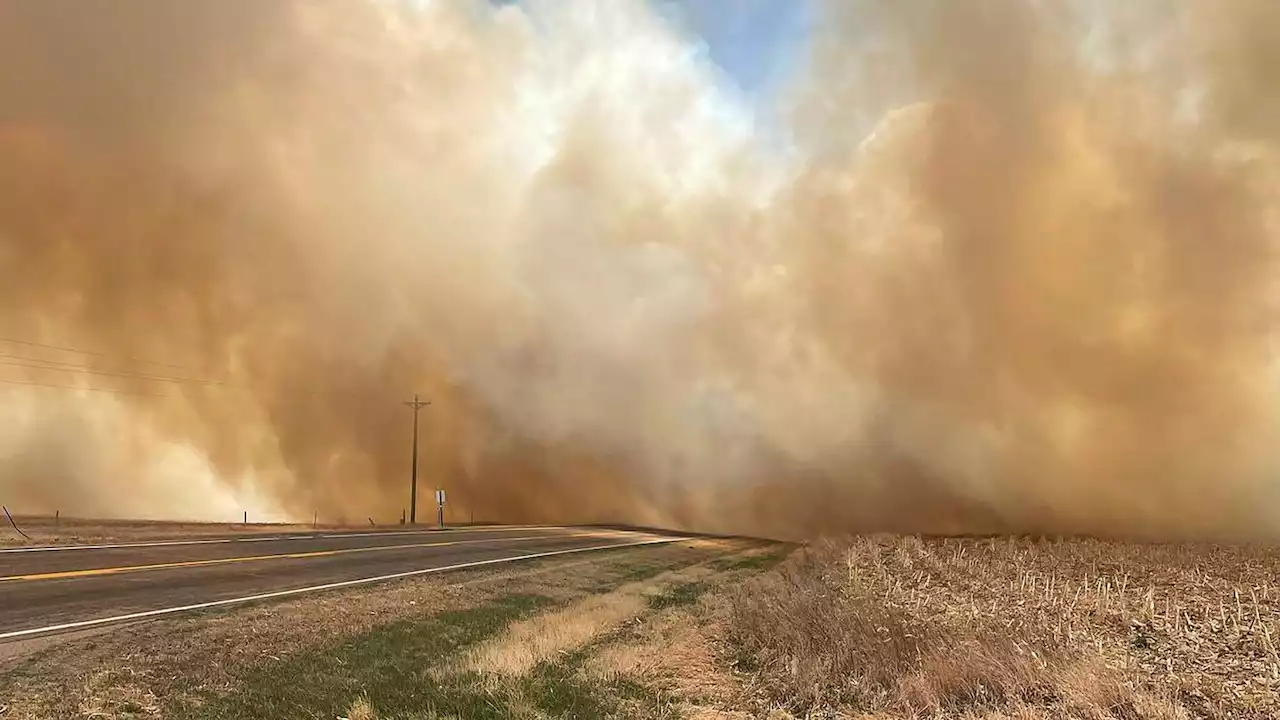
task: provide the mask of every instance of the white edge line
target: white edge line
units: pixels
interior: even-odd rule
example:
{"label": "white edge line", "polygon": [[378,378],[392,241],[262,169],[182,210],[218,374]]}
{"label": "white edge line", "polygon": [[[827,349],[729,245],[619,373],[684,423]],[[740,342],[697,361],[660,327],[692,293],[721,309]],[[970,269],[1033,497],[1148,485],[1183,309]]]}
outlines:
{"label": "white edge line", "polygon": [[94,550],[173,546],[217,544],[229,544],[238,540],[225,538],[223,539],[189,540],[177,541],[163,541],[144,543],[109,544],[93,545],[75,545],[5,548],[0,550],[0,554],[8,554],[81,550]]}
{"label": "white edge line", "polygon": [[456,528],[425,530],[348,533],[327,533],[293,536],[273,536],[265,537],[243,536],[231,538],[219,538],[88,545],[61,545],[30,547],[0,548],[0,554],[10,554],[44,552],[59,552],[83,550],[98,550],[203,545],[297,540],[306,539],[334,539],[390,536],[512,531],[533,529],[564,530],[575,528],[556,526],[485,526],[480,528]]}
{"label": "white edge line", "polygon": [[629,543],[560,550],[444,566],[294,589],[135,613],[4,633],[0,633],[0,641],[4,641],[43,634],[74,630],[211,608],[356,586],[404,578],[445,572],[456,570],[525,560],[610,549],[619,549],[685,541],[690,538],[675,537]]}
{"label": "white edge line", "polygon": [[354,548],[339,548],[335,550],[321,550],[246,557],[214,558],[160,564],[156,566],[133,566],[98,568],[87,568],[80,570],[56,571],[49,573],[31,573],[23,575],[0,576],[0,586],[7,583],[46,579],[40,575],[64,575],[68,573],[92,573],[98,571],[129,572],[191,568],[205,566],[274,559],[301,559],[326,555],[405,549],[403,550],[470,545],[493,545],[505,543],[537,541],[555,541],[571,539],[593,538],[602,539],[644,536],[636,533],[596,532],[585,531],[555,535],[538,535],[511,537],[449,540],[430,543],[400,543],[388,545],[359,546]]}
{"label": "white edge line", "polygon": [[456,527],[452,528],[417,530],[395,530],[375,532],[341,532],[322,534],[317,537],[326,538],[365,537],[403,535],[424,535],[446,533],[467,533],[500,532],[516,530],[546,529],[551,530],[573,530],[578,528],[563,526],[516,525],[509,526]]}

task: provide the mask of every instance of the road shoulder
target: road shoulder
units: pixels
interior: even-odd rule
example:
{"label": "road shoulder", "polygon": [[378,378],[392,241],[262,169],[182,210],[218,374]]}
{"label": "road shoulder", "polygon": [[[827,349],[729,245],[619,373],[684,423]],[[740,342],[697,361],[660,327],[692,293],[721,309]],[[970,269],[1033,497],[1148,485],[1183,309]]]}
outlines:
{"label": "road shoulder", "polygon": [[[536,706],[542,687],[556,687],[555,674],[565,657],[580,660],[572,678],[588,677],[586,647],[603,649],[600,638],[620,638],[634,617],[653,617],[685,608],[702,584],[726,581],[745,570],[740,564],[769,547],[756,542],[702,539],[654,547],[607,551],[597,555],[551,559],[250,607],[239,610],[150,623],[87,638],[69,638],[23,659],[0,678],[0,697],[12,698],[4,718],[86,717],[113,718],[162,717],[274,717],[301,713],[286,690],[311,684],[307,702],[338,704],[342,715],[365,698],[372,709],[389,700],[351,690],[376,688],[414,674],[417,699],[433,687],[458,689],[457,678],[468,678],[466,688],[488,688],[492,682],[508,682],[502,687],[528,687]],[[523,672],[512,675],[482,669],[485,662],[526,654]],[[527,701],[524,692],[505,696],[516,704]],[[537,677],[550,678],[551,685],[528,685]],[[616,702],[608,692],[599,692],[603,702]],[[470,697],[459,691],[448,697]]]}

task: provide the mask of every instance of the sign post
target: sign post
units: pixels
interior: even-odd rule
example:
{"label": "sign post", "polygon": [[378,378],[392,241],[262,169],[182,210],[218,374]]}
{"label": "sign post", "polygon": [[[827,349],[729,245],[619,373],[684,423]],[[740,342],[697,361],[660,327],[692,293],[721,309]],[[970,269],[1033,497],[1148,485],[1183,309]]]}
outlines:
{"label": "sign post", "polygon": [[444,525],[444,508],[446,501],[446,492],[442,489],[436,489],[436,496],[438,520],[438,526],[442,529]]}

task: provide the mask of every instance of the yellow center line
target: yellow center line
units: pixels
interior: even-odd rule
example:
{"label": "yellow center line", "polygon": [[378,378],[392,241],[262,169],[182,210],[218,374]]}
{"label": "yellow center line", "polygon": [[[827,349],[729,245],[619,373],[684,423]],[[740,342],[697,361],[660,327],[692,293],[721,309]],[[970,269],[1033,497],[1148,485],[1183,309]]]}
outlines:
{"label": "yellow center line", "polygon": [[488,544],[534,540],[554,540],[587,537],[610,537],[618,534],[612,533],[587,532],[561,535],[544,535],[514,538],[448,541],[428,543],[400,544],[305,552],[174,562],[157,564],[90,569],[0,577],[0,583],[90,577],[123,573],[210,566],[227,564],[284,559],[304,559],[399,549],[415,549],[487,543]]}

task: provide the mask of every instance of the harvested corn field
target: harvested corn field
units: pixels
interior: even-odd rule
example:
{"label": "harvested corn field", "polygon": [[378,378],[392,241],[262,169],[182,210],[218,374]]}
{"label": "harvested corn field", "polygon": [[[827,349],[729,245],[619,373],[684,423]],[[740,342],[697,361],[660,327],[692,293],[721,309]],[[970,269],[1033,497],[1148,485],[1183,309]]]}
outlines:
{"label": "harvested corn field", "polygon": [[821,718],[964,720],[1232,720],[1280,717],[1280,601],[1273,580],[1280,552],[1255,547],[1123,544],[1087,539],[935,539],[877,536],[815,542],[803,548],[751,541],[701,540],[459,575],[451,580],[436,579],[133,628],[131,632],[69,640],[14,666],[0,688],[8,704],[4,718],[212,718],[337,717],[366,720],[437,718],[690,718],[698,720]]}
{"label": "harvested corn field", "polygon": [[1273,718],[1280,715],[1280,600],[1275,583],[1280,553],[1271,549],[1222,546],[1122,544],[1090,540],[873,538],[820,542],[795,555],[775,572],[747,582],[731,599],[727,632],[737,650],[736,664],[756,678],[756,711],[786,710],[799,716],[1090,718]]}

